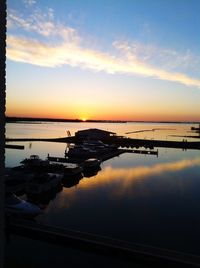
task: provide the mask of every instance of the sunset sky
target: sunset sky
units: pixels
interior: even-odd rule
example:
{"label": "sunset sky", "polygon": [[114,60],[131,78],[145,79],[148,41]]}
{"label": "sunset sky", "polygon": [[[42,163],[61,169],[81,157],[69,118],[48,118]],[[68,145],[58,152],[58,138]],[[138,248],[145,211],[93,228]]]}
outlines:
{"label": "sunset sky", "polygon": [[59,118],[84,119],[143,120],[200,121],[200,0],[194,0],[54,0],[7,0],[7,71],[6,116]]}

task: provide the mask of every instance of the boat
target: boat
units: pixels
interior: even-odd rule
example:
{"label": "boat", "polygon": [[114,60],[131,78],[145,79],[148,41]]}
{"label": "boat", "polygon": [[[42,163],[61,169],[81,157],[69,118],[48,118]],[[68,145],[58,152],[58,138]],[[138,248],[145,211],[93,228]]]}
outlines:
{"label": "boat", "polygon": [[43,212],[41,210],[38,206],[37,206],[20,198],[14,194],[12,193],[8,193],[6,194],[5,203],[5,208],[7,213],[22,216],[36,216]]}
{"label": "boat", "polygon": [[[38,155],[31,155],[30,158],[27,158],[21,161],[20,163],[22,164],[21,169],[21,170],[39,172],[62,172],[64,168],[65,167],[61,164],[55,163],[50,163],[50,161],[48,159],[44,160],[40,159]],[[20,167],[16,167],[19,169],[20,169]],[[16,168],[15,169],[16,171]]]}
{"label": "boat", "polygon": [[63,177],[62,183],[63,187],[68,188],[72,187],[78,184],[79,184],[79,182],[83,177],[82,172],[81,175],[77,177],[71,178],[67,177]]}
{"label": "boat", "polygon": [[74,147],[70,148],[69,149],[68,153],[66,153],[66,157],[67,156],[70,158],[79,158],[86,159],[90,157],[94,157],[97,153],[97,151],[95,150],[93,150],[84,146],[85,145],[75,145]]}
{"label": "boat", "polygon": [[101,169],[101,167],[99,166],[94,169],[88,169],[83,171],[83,176],[87,178],[92,177],[98,174],[98,173]]}
{"label": "boat", "polygon": [[81,174],[83,170],[83,169],[80,165],[73,163],[69,163],[66,165],[64,165],[63,173],[63,177],[76,177],[80,175],[81,175]]}
{"label": "boat", "polygon": [[55,188],[59,188],[63,175],[59,174],[49,173],[45,173],[43,174],[35,174],[32,178],[28,184],[26,188],[26,193],[28,194],[32,194],[39,195],[50,191]]}
{"label": "boat", "polygon": [[62,180],[62,183],[64,187],[68,188],[78,184],[81,178],[82,179],[83,177],[83,173],[82,175],[83,169],[80,165],[73,163],[68,163],[65,167]]}
{"label": "boat", "polygon": [[43,165],[48,163],[48,160],[45,161],[45,160],[40,159],[38,155],[31,155],[30,158],[26,158],[19,163],[21,163],[27,166],[32,166],[39,165],[43,164]]}
{"label": "boat", "polygon": [[95,169],[100,167],[101,161],[99,159],[95,158],[88,158],[90,159],[86,159],[82,164],[83,168],[83,170],[88,170]]}
{"label": "boat", "polygon": [[101,161],[98,159],[94,158],[90,158],[86,160],[82,163],[83,171],[84,178],[85,177],[91,177],[96,175],[101,169],[101,166],[100,168]]}
{"label": "boat", "polygon": [[200,131],[200,125],[199,123],[199,127],[191,127],[191,129],[192,131],[196,131],[198,134]]}

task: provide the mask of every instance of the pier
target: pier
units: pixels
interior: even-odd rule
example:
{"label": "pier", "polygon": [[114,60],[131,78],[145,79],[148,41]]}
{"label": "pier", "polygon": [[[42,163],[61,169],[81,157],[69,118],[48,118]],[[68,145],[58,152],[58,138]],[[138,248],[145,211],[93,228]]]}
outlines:
{"label": "pier", "polygon": [[[130,149],[117,149],[114,151],[109,152],[102,154],[101,154],[96,158],[98,159],[102,162],[103,162],[112,158],[120,155],[124,153],[130,153],[141,154],[150,155],[154,155],[158,156],[158,150],[148,150]],[[81,164],[83,161],[83,159],[71,158],[63,157],[49,156],[48,154],[47,159],[50,161],[60,163],[76,163]]]}
{"label": "pier", "polygon": [[146,150],[132,149],[126,149],[128,150],[124,150],[124,152],[129,153],[141,154],[150,155],[154,155],[158,156],[158,149],[156,150]]}
{"label": "pier", "polygon": [[[85,251],[92,253],[109,256],[116,259],[119,258],[125,260],[133,261],[133,264],[146,265],[149,267],[200,267],[200,257],[193,255],[183,253],[145,245],[137,244],[112,238],[89,233],[86,233],[74,230],[70,230],[46,225],[38,224],[40,223],[24,220],[15,220],[13,219],[7,227],[10,234],[18,235],[32,239],[39,240],[67,247]],[[11,244],[12,242],[12,236],[11,238]]]}
{"label": "pier", "polygon": [[[71,158],[65,157],[61,157],[49,156],[48,154],[47,158],[49,161],[63,163],[77,163],[81,164],[83,162],[83,158],[77,159],[78,158],[69,157]],[[120,155],[121,154],[125,153],[128,150],[120,149],[116,149],[116,150],[109,152],[104,153],[99,155],[97,158],[102,162],[112,158]],[[88,156],[87,158],[89,158]]]}
{"label": "pier", "polygon": [[17,149],[22,150],[24,149],[24,146],[22,145],[15,145],[7,144],[6,143],[5,148],[13,149]]}
{"label": "pier", "polygon": [[153,149],[154,147],[159,148],[168,148],[187,149],[195,149],[200,150],[200,142],[198,141],[188,141],[185,139],[182,141],[177,141],[157,140],[137,139],[126,138],[124,137],[118,138],[120,137],[113,137],[112,139],[108,139],[103,142],[110,144],[114,144],[123,148],[136,148],[143,147],[147,149]]}
{"label": "pier", "polygon": [[[198,141],[186,141],[188,140],[184,139],[181,141],[158,140],[137,139],[122,137],[114,136],[107,139],[101,139],[102,142],[109,144],[114,144],[120,147],[120,146],[124,148],[127,147],[133,147],[137,148],[142,147],[153,149],[154,147],[167,148],[189,149],[195,149],[200,150],[200,142]],[[52,138],[24,138],[15,138],[6,138],[6,142],[12,142],[16,141],[20,142],[25,141],[37,141],[50,142],[69,143],[73,143],[77,144],[83,142],[75,137],[71,136],[72,137]]]}

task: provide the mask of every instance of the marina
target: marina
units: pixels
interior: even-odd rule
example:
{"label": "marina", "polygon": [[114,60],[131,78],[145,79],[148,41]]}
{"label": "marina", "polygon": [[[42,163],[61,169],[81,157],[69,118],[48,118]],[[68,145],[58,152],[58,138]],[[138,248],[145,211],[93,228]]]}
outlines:
{"label": "marina", "polygon": [[[103,255],[105,251],[116,257],[118,253],[125,258],[140,256],[139,264],[149,260],[150,248],[154,247],[162,251],[162,257],[157,258],[156,251],[152,260],[159,268],[160,260],[166,262],[166,256],[164,252],[172,252],[180,251],[182,255],[176,261],[183,265],[185,256],[191,254],[198,255],[198,246],[192,242],[197,235],[197,226],[193,225],[193,231],[188,232],[189,222],[184,219],[186,214],[193,221],[198,222],[198,217],[194,212],[191,216],[191,204],[194,210],[198,210],[198,202],[193,202],[197,197],[194,191],[198,192],[199,156],[198,141],[190,139],[185,142],[177,137],[177,140],[160,140],[158,135],[152,140],[151,131],[147,132],[150,138],[144,138],[143,132],[135,133],[129,138],[120,134],[115,136],[116,130],[112,130],[112,136],[94,140],[90,137],[85,139],[77,138],[75,134],[78,130],[79,125],[72,135],[61,142],[45,140],[33,141],[23,141],[24,150],[13,149],[18,157],[12,160],[11,150],[7,150],[6,188],[8,192],[13,193],[23,200],[39,207],[42,212],[34,217],[34,221],[37,225],[30,227],[28,222],[21,225],[21,219],[27,219],[26,215],[17,216],[19,222],[14,223],[14,214],[9,211],[12,221],[10,232],[11,238],[15,235],[24,236],[31,239],[32,228],[36,228],[35,239],[51,243],[56,240],[59,245],[67,245],[69,237],[64,235],[69,229],[77,230],[81,235],[81,250],[87,246],[90,252],[94,247],[96,252]],[[130,243],[145,245],[145,251],[141,254],[134,252],[133,248],[123,248]],[[177,201],[183,199],[182,190],[191,202],[183,211],[181,202]],[[70,235],[76,249],[79,247],[79,243],[73,231]],[[180,175],[183,170],[187,170],[188,178],[183,177],[180,184]],[[119,240],[124,240],[116,251],[114,244]],[[49,176],[60,176],[56,184]],[[174,130],[167,125],[166,130],[170,135]],[[164,231],[164,222],[168,222],[168,232]],[[113,239],[113,245],[110,240],[102,240],[104,236]],[[180,219],[182,223],[182,230],[179,229]],[[50,225],[45,234],[44,227]],[[170,207],[174,207],[175,212],[170,211]],[[126,124],[122,124],[125,133]],[[136,140],[133,135],[140,135]],[[173,217],[173,224],[168,221]],[[182,243],[183,236],[187,243]],[[186,125],[185,132],[190,128]],[[94,129],[100,129],[98,124]],[[74,142],[68,142],[69,137]],[[173,257],[170,263],[175,263]],[[194,264],[199,263],[195,258]],[[84,235],[91,232],[91,236]],[[196,184],[195,190],[191,187]],[[146,226],[145,222],[148,222],[148,229]],[[92,240],[88,245],[87,240]],[[51,124],[47,130],[51,130]],[[95,238],[96,234],[100,240]]]}

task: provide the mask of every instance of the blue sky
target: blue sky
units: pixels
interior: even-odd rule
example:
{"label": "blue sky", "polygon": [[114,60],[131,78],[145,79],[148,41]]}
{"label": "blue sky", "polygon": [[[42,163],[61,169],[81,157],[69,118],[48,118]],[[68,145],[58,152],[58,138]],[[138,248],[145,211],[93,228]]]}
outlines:
{"label": "blue sky", "polygon": [[151,0],[92,0],[50,1],[26,0],[8,1],[7,50],[7,115],[46,117],[104,119],[145,120],[163,120],[200,121],[199,103],[200,99],[200,17],[200,1],[190,0]]}

